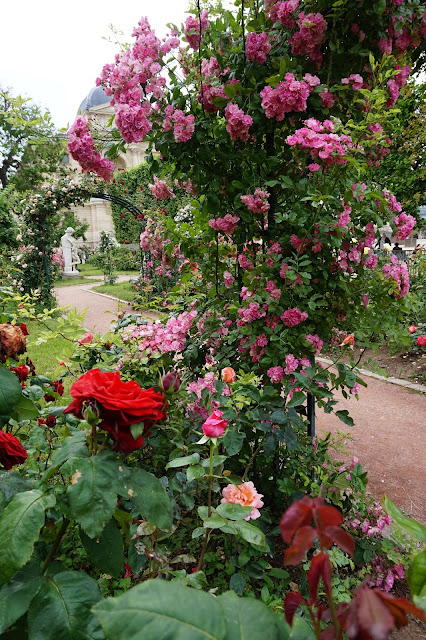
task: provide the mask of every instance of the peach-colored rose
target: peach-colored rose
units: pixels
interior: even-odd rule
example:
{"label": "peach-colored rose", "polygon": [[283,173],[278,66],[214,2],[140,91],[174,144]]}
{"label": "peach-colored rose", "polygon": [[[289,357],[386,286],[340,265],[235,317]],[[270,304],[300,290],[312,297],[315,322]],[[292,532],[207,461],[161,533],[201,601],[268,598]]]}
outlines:
{"label": "peach-colored rose", "polygon": [[252,507],[252,511],[244,520],[257,519],[260,515],[259,508],[263,506],[262,494],[258,494],[253,482],[245,482],[238,486],[230,484],[222,490],[223,497],[221,503],[239,504],[245,507],[250,506]]}
{"label": "peach-colored rose", "polygon": [[226,383],[232,383],[235,381],[236,375],[234,369],[230,367],[227,367],[222,370],[221,375],[222,373],[222,380]]}
{"label": "peach-colored rose", "polygon": [[18,325],[13,325],[9,323],[2,323],[0,326],[0,362],[4,363],[8,357],[17,360],[19,355],[23,354],[26,350],[26,338],[20,326]]}

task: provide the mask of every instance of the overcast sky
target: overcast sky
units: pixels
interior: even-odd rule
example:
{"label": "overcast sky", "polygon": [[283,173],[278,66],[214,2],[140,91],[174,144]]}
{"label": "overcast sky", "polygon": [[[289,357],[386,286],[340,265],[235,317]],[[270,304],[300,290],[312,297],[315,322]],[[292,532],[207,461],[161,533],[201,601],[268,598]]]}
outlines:
{"label": "overcast sky", "polygon": [[74,121],[79,105],[93,86],[104,64],[112,61],[119,47],[102,39],[110,36],[109,24],[124,32],[122,42],[133,42],[130,36],[133,28],[142,16],[147,16],[157,35],[163,36],[167,33],[166,22],[181,24],[187,17],[188,0],[6,0],[1,8],[0,55],[0,86],[12,88],[14,93],[29,96],[37,103],[50,110],[53,120],[58,127],[65,127]]}

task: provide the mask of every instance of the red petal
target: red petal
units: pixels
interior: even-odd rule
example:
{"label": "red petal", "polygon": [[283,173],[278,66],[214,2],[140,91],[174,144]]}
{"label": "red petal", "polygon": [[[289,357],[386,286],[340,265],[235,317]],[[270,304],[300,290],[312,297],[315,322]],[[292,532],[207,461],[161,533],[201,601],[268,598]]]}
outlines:
{"label": "red petal", "polygon": [[296,611],[300,605],[306,601],[303,598],[300,593],[296,592],[291,592],[286,595],[284,600],[284,604],[285,618],[287,623],[291,626]]}
{"label": "red petal", "polygon": [[293,539],[292,545],[285,551],[284,558],[284,565],[291,565],[295,566],[303,561],[306,552],[312,545],[317,536],[316,530],[309,526],[305,526],[298,529]]}
{"label": "red petal", "polygon": [[290,543],[295,533],[300,527],[310,524],[312,517],[312,509],[301,501],[294,501],[281,517],[280,528],[281,534],[283,539],[286,543]]}

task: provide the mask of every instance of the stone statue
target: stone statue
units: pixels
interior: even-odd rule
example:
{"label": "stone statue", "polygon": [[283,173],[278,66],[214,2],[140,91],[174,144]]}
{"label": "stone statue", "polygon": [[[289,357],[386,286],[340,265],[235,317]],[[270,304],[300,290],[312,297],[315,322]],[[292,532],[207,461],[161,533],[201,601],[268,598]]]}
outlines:
{"label": "stone statue", "polygon": [[72,234],[73,234],[74,230],[72,227],[68,227],[65,232],[65,233],[61,238],[61,244],[64,260],[64,264],[63,275],[68,276],[78,276],[79,272],[76,268],[76,264],[80,263],[77,253],[76,241]]}

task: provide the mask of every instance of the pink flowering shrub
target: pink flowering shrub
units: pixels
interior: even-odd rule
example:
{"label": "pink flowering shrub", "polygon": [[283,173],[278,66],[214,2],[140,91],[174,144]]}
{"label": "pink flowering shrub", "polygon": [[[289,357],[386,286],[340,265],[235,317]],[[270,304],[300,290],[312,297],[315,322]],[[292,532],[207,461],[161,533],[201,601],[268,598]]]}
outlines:
{"label": "pink flowering shrub", "polygon": [[246,114],[234,104],[228,103],[225,109],[225,117],[227,122],[226,129],[230,136],[231,140],[241,140],[245,142],[249,139],[249,129],[253,122],[252,117]]}
{"label": "pink flowering shrub", "polygon": [[383,275],[386,280],[392,280],[394,284],[395,288],[392,295],[398,298],[403,298],[409,292],[409,278],[407,266],[405,262],[398,264],[397,256],[393,255],[391,257],[391,264],[388,263],[383,266]]}
{"label": "pink flowering shrub", "polygon": [[284,81],[280,82],[275,89],[267,85],[260,93],[262,100],[262,107],[265,111],[266,118],[274,118],[278,121],[282,121],[286,113],[306,111],[307,107],[307,99],[312,91],[310,85],[303,80],[297,81],[292,73],[286,73]]}
{"label": "pink flowering shrub", "polygon": [[264,32],[257,34],[252,32],[247,35],[246,50],[247,59],[253,62],[257,62],[260,64],[265,64],[267,56],[271,48],[271,45],[268,40],[268,34]]}
{"label": "pink flowering shrub", "polygon": [[175,195],[171,189],[167,185],[166,181],[158,179],[157,176],[154,176],[154,184],[149,184],[148,186],[154,196],[158,199],[164,200],[168,198],[175,198]]}
{"label": "pink flowering shrub", "polygon": [[209,226],[213,229],[225,233],[226,235],[230,235],[234,232],[237,227],[238,223],[240,219],[238,216],[233,216],[230,214],[226,214],[223,218],[209,219]]}
{"label": "pink flowering shrub", "polygon": [[245,195],[241,196],[241,202],[246,205],[248,209],[254,213],[267,213],[270,208],[270,203],[269,205],[268,199],[270,195],[267,191],[257,188],[255,190],[254,195]]}
{"label": "pink flowering shrub", "polygon": [[293,327],[308,319],[308,315],[306,312],[302,312],[298,307],[291,309],[287,310],[282,314],[281,318],[284,324],[288,327]]}

